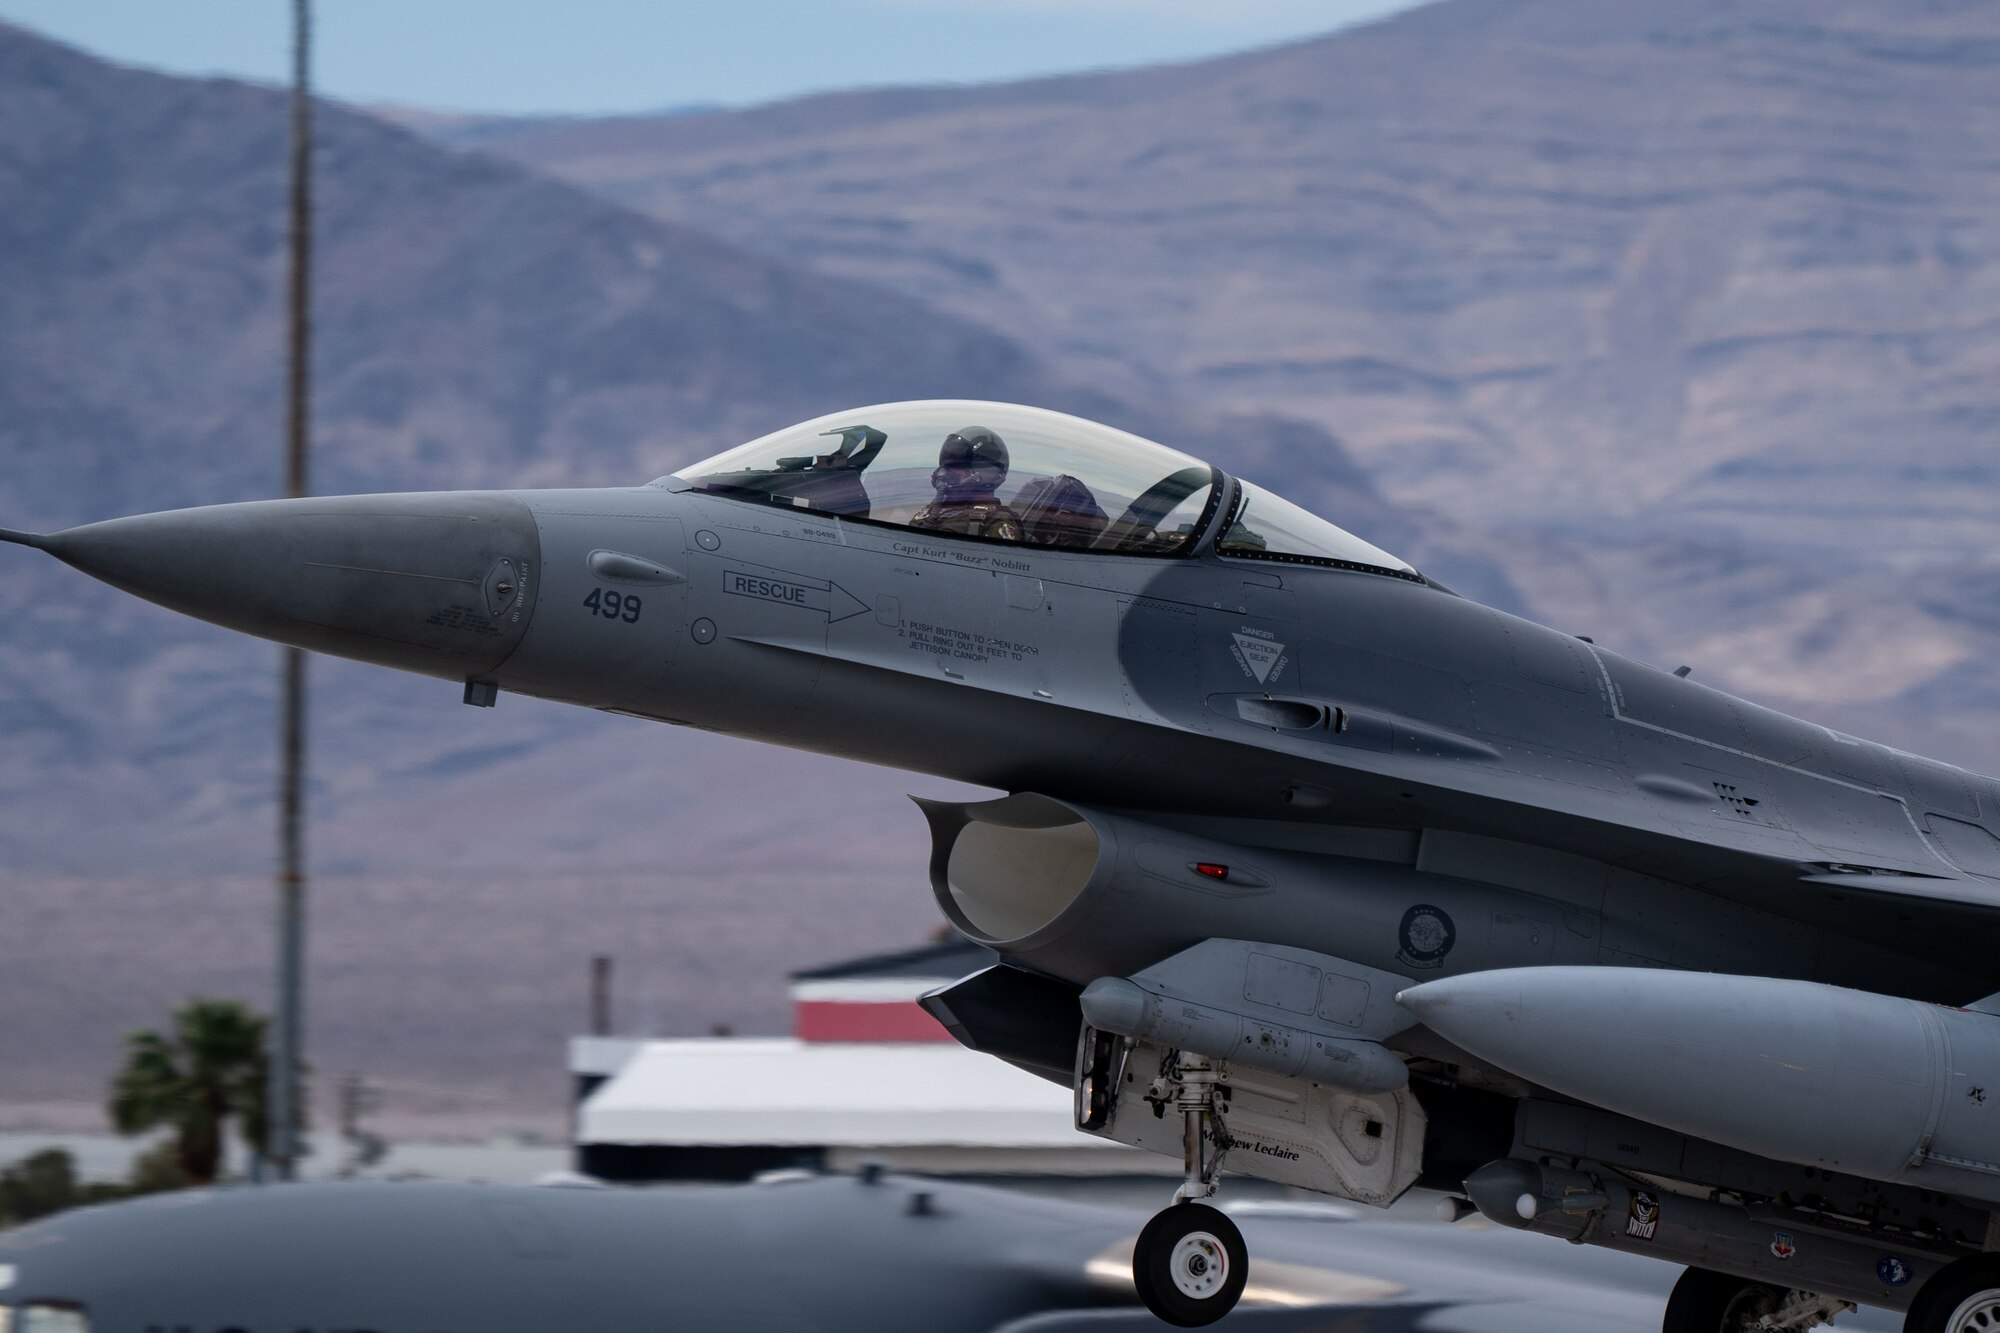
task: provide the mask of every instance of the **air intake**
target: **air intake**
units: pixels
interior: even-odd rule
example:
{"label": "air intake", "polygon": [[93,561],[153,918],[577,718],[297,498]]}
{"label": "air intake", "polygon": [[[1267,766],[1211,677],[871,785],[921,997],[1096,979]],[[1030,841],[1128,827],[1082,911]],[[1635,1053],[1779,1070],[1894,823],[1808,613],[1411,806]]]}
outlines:
{"label": "air intake", "polygon": [[918,801],[933,831],[932,882],[939,906],[958,929],[971,938],[997,946],[1020,942],[1055,923],[1081,896],[1097,870],[1103,848],[1099,834],[1077,811],[1048,798],[1032,794],[1020,794],[993,801],[965,804]]}

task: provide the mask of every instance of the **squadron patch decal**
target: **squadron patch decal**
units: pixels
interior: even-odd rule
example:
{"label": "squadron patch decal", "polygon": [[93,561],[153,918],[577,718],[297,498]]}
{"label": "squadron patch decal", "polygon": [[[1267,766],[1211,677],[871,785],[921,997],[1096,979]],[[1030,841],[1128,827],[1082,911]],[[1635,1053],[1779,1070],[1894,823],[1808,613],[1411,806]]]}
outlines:
{"label": "squadron patch decal", "polygon": [[1893,1288],[1906,1285],[1912,1280],[1914,1273],[1912,1265],[1900,1257],[1892,1255],[1885,1255],[1878,1259],[1876,1270],[1879,1279],[1885,1286]]}
{"label": "squadron patch decal", "polygon": [[1771,1254],[1779,1260],[1789,1260],[1797,1254],[1795,1238],[1791,1232],[1777,1231],[1773,1233],[1769,1249]]}
{"label": "squadron patch decal", "polygon": [[1628,1237],[1651,1242],[1656,1239],[1660,1218],[1660,1208],[1658,1196],[1650,1192],[1634,1191],[1630,1196],[1627,1219],[1624,1234]]}
{"label": "squadron patch decal", "polygon": [[1456,932],[1451,917],[1441,908],[1424,903],[1410,907],[1402,918],[1399,937],[1401,946],[1396,956],[1399,961],[1410,967],[1427,969],[1438,967],[1455,944]]}
{"label": "squadron patch decal", "polygon": [[1289,662],[1285,645],[1266,632],[1247,628],[1233,633],[1232,655],[1241,669],[1260,684],[1275,684],[1283,675]]}

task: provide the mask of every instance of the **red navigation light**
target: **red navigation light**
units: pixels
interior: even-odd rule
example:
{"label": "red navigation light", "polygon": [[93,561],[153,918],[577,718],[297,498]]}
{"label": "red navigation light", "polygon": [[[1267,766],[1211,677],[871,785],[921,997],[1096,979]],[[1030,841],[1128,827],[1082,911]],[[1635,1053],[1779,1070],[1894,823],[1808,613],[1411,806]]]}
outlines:
{"label": "red navigation light", "polygon": [[1194,869],[1200,874],[1216,880],[1227,881],[1229,874],[1229,868],[1223,864],[1204,862],[1199,862],[1194,864]]}

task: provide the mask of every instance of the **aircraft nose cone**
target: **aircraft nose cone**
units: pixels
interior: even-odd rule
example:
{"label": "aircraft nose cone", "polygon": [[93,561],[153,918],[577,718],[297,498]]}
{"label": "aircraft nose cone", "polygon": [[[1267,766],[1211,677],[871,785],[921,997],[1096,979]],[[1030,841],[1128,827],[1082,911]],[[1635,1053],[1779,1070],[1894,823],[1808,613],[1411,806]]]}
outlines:
{"label": "aircraft nose cone", "polygon": [[193,617],[302,648],[455,679],[470,679],[491,672],[511,653],[525,628],[540,557],[536,524],[525,503],[506,493],[464,492],[265,501],[147,514],[73,528],[28,542],[114,587]]}

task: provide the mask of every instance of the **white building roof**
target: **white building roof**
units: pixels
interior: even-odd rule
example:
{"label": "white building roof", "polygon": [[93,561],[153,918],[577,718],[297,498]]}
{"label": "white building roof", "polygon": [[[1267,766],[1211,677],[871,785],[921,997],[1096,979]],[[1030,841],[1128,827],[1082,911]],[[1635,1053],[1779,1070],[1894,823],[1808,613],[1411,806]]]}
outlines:
{"label": "white building roof", "polygon": [[904,1147],[1097,1148],[1116,1154],[1132,1150],[1075,1130],[1070,1090],[954,1043],[807,1043],[792,1038],[646,1041],[616,1074],[581,1105],[577,1135],[581,1143],[686,1146],[792,1145],[837,1148]]}
{"label": "white building roof", "polygon": [[569,1070],[572,1075],[609,1077],[617,1073],[647,1043],[645,1038],[587,1036],[569,1038]]}
{"label": "white building roof", "polygon": [[913,1001],[928,991],[959,980],[953,977],[895,976],[891,977],[850,977],[827,979],[805,979],[793,981],[789,988],[793,1001],[850,1002],[871,1003]]}

